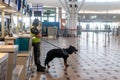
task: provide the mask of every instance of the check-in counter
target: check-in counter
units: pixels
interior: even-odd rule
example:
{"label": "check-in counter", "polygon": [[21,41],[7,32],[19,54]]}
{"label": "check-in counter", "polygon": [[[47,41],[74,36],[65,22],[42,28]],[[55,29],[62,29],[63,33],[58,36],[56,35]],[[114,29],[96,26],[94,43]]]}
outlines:
{"label": "check-in counter", "polygon": [[19,52],[23,51],[27,51],[30,50],[32,44],[31,35],[29,34],[20,34],[18,35],[14,35],[13,37],[7,36],[5,38],[5,44],[8,45],[18,45],[19,46],[18,49]]}
{"label": "check-in counter", "polygon": [[[22,76],[21,74],[20,80],[21,80],[24,79],[22,80],[26,79],[26,73],[27,75],[26,67],[27,63],[28,65],[30,64],[26,62],[28,62],[28,58],[31,56],[32,52],[32,39],[30,34],[23,34],[21,35],[22,34],[19,35],[15,38],[13,38],[15,46],[16,45],[18,45],[18,52],[16,61],[16,65],[23,65]],[[12,37],[11,36],[11,38],[12,38]],[[7,38],[6,37],[6,39],[7,39]]]}
{"label": "check-in counter", "polygon": [[8,66],[7,68],[8,59],[8,55],[10,54],[6,53],[0,53],[0,80],[7,80],[6,78],[7,72],[7,70]]}
{"label": "check-in counter", "polygon": [[19,37],[14,35],[13,37],[7,36],[5,38],[5,44],[8,45],[13,45],[19,41],[17,40],[18,38]]}
{"label": "check-in counter", "polygon": [[20,80],[25,80],[27,77],[27,65],[30,64],[26,62],[28,62],[29,55],[30,57],[30,52],[20,52],[22,53],[18,53],[17,56],[17,63],[16,61],[17,65],[23,65],[23,69],[21,75]]}
{"label": "check-in counter", "polygon": [[32,43],[32,39],[30,34],[24,34],[22,35],[18,35],[19,37],[19,44],[18,42],[19,48],[19,52],[24,51],[29,51],[31,49]]}
{"label": "check-in counter", "polygon": [[[30,57],[32,54],[32,42],[31,35],[29,34],[22,34],[24,35],[19,35],[19,40],[18,38],[19,42],[18,44],[19,46],[19,51],[17,55],[17,65],[23,65],[23,69],[22,74],[20,80],[23,80],[21,79],[25,80],[26,78],[27,77],[28,79],[28,76],[25,75],[29,73],[28,72],[27,69],[30,63],[29,62]],[[27,67],[27,65],[28,65],[28,66]]]}
{"label": "check-in counter", "polygon": [[16,61],[18,50],[18,46],[16,45],[0,45],[0,52],[4,53],[8,53],[9,54],[8,59],[8,66],[7,73],[6,80],[12,80],[12,72],[16,66]]}

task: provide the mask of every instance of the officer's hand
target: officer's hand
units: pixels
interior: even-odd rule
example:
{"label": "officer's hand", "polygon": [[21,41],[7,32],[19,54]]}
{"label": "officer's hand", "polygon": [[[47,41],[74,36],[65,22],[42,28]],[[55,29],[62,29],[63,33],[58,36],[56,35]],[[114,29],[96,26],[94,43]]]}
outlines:
{"label": "officer's hand", "polygon": [[42,36],[40,33],[36,35],[36,37],[41,38]]}

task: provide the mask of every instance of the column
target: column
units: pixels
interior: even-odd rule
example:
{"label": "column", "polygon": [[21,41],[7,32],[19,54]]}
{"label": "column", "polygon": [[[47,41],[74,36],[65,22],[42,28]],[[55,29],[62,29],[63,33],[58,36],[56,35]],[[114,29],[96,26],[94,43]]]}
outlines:
{"label": "column", "polygon": [[67,31],[68,36],[69,35],[76,36],[77,34],[77,18],[78,14],[76,12],[72,12],[68,14],[67,21],[67,26],[66,24]]}
{"label": "column", "polygon": [[59,20],[62,19],[62,8],[60,6],[58,9],[58,18]]}
{"label": "column", "polygon": [[3,39],[5,35],[3,34],[5,34],[4,31],[4,19],[5,13],[6,12],[2,11],[2,25],[1,29],[2,33],[2,37]]}
{"label": "column", "polygon": [[19,34],[19,29],[20,25],[19,20],[19,15],[17,15],[17,23],[16,34]]}

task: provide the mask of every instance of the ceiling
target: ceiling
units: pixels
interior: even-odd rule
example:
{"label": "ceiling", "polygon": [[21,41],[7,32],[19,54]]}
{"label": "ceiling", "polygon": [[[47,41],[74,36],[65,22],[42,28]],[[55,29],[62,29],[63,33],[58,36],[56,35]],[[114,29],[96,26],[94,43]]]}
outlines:
{"label": "ceiling", "polygon": [[[80,20],[83,21],[120,21],[120,15],[119,17],[120,11],[120,0],[85,0],[85,1],[79,12],[80,13],[79,16]],[[66,1],[64,0],[28,0],[28,2],[32,4],[33,3],[42,3],[44,7],[45,6],[58,7],[63,7],[61,3],[59,2],[62,1]],[[76,3],[81,5],[81,2]],[[83,1],[81,0],[76,0],[79,1]]]}
{"label": "ceiling", "polygon": [[[82,10],[83,10],[86,11],[84,10],[91,11],[103,11],[116,10],[120,9],[120,0],[85,0],[85,2],[81,9]],[[28,2],[33,3],[41,3],[45,6],[61,7],[63,6],[61,5],[59,0],[28,0]],[[83,0],[78,0],[78,2],[81,1]],[[63,1],[65,0],[60,0]]]}

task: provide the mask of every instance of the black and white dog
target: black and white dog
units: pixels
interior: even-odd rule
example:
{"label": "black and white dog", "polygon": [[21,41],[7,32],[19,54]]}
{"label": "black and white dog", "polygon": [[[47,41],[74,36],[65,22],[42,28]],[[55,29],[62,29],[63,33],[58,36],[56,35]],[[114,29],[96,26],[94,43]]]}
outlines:
{"label": "black and white dog", "polygon": [[51,61],[55,58],[63,58],[64,60],[64,66],[66,67],[70,66],[67,64],[67,59],[71,53],[72,55],[73,51],[75,53],[78,51],[75,47],[70,45],[68,48],[64,49],[59,49],[61,48],[57,49],[53,49],[49,51],[48,51],[45,61],[45,67],[46,65],[49,69],[50,68],[49,63]]}

